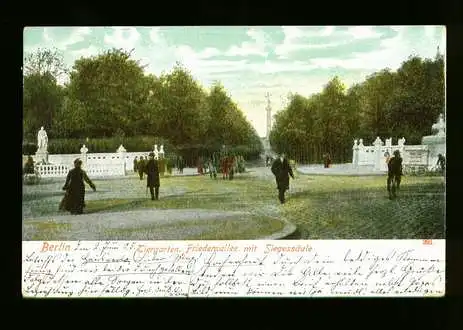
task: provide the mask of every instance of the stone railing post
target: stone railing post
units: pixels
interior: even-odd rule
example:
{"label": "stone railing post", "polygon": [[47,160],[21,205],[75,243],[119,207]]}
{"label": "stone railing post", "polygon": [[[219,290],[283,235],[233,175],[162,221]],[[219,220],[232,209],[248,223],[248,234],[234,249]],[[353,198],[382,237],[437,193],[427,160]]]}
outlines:
{"label": "stone railing post", "polygon": [[381,163],[382,157],[381,148],[383,144],[382,140],[378,137],[377,137],[373,144],[375,147],[375,160],[374,169],[378,171],[381,170]]}
{"label": "stone railing post", "polygon": [[358,165],[363,164],[363,163],[365,159],[365,147],[363,143],[363,139],[359,139],[358,148],[358,154],[357,152],[358,158]]}
{"label": "stone railing post", "polygon": [[356,138],[354,141],[354,144],[352,148],[353,150],[352,165],[354,168],[358,168],[359,162],[359,148],[358,141]]}

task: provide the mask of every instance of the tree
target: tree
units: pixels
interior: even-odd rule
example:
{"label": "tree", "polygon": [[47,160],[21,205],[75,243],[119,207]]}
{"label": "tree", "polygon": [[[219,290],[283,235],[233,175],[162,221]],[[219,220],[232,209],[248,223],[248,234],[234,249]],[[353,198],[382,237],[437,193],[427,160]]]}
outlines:
{"label": "tree", "polygon": [[56,79],[60,78],[69,73],[69,71],[64,63],[64,60],[62,55],[58,50],[54,49],[44,49],[40,48],[34,52],[26,53],[24,57],[23,74],[24,76],[33,75],[43,75],[47,73]]}
{"label": "tree", "polygon": [[68,111],[74,112],[71,117],[83,117],[86,121],[85,134],[90,136],[107,137],[122,134],[128,136],[132,136],[146,130],[146,127],[138,127],[143,121],[144,113],[147,109],[147,101],[149,94],[149,86],[146,82],[143,70],[137,61],[130,58],[130,53],[119,49],[113,49],[91,58],[82,58],[76,61],[70,76],[70,82],[67,88],[71,106]]}
{"label": "tree", "polygon": [[202,143],[209,124],[209,119],[208,112],[205,105],[207,95],[205,91],[186,69],[178,63],[169,74],[161,76],[160,79],[165,95],[162,99],[163,114],[158,120],[161,120],[165,129],[164,132],[169,132],[169,138],[173,143],[177,145]]}
{"label": "tree", "polygon": [[52,136],[57,130],[54,121],[55,115],[60,111],[63,101],[63,88],[56,83],[56,79],[48,72],[31,74],[24,77],[23,98],[23,130],[25,139],[34,139],[37,131],[43,125]]}

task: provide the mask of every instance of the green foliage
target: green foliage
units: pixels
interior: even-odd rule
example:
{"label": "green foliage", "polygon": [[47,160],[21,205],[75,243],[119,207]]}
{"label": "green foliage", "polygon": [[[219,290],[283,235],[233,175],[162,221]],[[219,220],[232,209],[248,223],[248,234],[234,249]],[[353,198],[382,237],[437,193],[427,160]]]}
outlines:
{"label": "green foliage", "polygon": [[137,136],[133,137],[119,137],[99,138],[79,139],[81,138],[59,139],[49,139],[49,153],[56,154],[80,153],[80,148],[84,143],[89,150],[89,152],[116,152],[117,148],[122,144],[128,152],[146,152],[150,150],[153,150],[154,144],[164,145],[165,150],[171,150],[171,146],[168,141],[162,138],[158,138],[151,136]]}
{"label": "green foliage", "polygon": [[334,162],[350,162],[354,138],[363,138],[366,145],[371,144],[378,135],[383,139],[391,137],[396,138],[405,137],[408,144],[420,144],[422,136],[431,134],[431,127],[444,108],[445,103],[444,70],[444,62],[442,56],[438,54],[435,59],[422,59],[418,57],[411,57],[395,72],[385,69],[370,75],[364,82],[355,85],[347,90],[338,77],[334,77],[323,89],[321,93],[306,98],[300,95],[290,95],[288,106],[275,116],[275,122],[270,135],[270,143],[276,152],[284,152],[299,162],[321,163],[323,154],[328,152]]}
{"label": "green foliage", "polygon": [[[235,103],[231,99],[220,84],[215,84],[209,93],[196,81],[188,70],[180,64],[176,65],[173,70],[158,77],[144,74],[144,68],[136,61],[132,59],[130,53],[119,49],[111,49],[99,55],[87,58],[82,57],[75,62],[69,77],[70,81],[64,88],[56,84],[57,71],[49,70],[42,73],[43,68],[54,68],[59,61],[59,56],[51,51],[37,57],[25,66],[32,68],[25,78],[24,92],[25,96],[24,123],[24,135],[26,140],[32,140],[40,126],[45,126],[49,134],[49,152],[54,153],[77,152],[84,142],[91,152],[100,152],[115,151],[121,143],[129,151],[141,151],[152,150],[154,144],[163,144],[168,151],[183,156],[188,163],[195,163],[199,155],[207,155],[219,150],[224,144],[237,149],[247,157],[258,157],[262,147],[258,134]],[[40,65],[38,59],[51,59]]]}
{"label": "green foliage", "polygon": [[22,147],[22,154],[25,155],[34,155],[37,150],[37,146],[35,143],[29,142],[23,142]]}

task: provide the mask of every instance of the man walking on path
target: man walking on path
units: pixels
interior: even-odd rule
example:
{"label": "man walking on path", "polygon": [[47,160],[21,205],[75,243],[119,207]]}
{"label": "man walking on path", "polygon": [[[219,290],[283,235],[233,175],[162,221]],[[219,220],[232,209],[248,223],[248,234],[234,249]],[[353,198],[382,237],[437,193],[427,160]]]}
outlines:
{"label": "man walking on path", "polygon": [[[389,195],[389,199],[392,199],[396,197],[396,191],[400,189],[401,177],[403,174],[402,158],[401,158],[399,150],[395,150],[393,153],[393,157],[389,159],[388,166],[387,189]],[[393,183],[395,187],[390,187]],[[394,184],[393,180],[395,181]]]}
{"label": "man walking on path", "polygon": [[140,180],[143,180],[143,175],[145,171],[144,167],[146,166],[145,161],[143,157],[144,156],[140,156],[140,158],[137,164],[137,167],[139,175]]}
{"label": "man walking on path", "polygon": [[154,154],[152,151],[149,155],[149,159],[147,163],[146,163],[144,167],[144,171],[147,175],[147,187],[149,188],[151,196],[151,200],[158,200],[159,198],[159,194],[160,180],[158,163],[154,158]]}
{"label": "man walking on path", "polygon": [[289,175],[294,179],[293,171],[287,159],[284,154],[280,154],[282,155],[276,159],[273,163],[271,169],[272,172],[276,178],[277,188],[279,192],[279,199],[281,204],[285,204],[285,193],[289,188]]}

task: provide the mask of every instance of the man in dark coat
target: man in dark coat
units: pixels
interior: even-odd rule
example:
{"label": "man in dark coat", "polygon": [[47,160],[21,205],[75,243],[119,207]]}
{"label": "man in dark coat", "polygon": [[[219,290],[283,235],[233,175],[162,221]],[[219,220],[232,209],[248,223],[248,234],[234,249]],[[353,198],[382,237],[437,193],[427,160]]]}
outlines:
{"label": "man in dark coat", "polygon": [[133,170],[136,174],[138,170],[138,157],[136,156],[133,161]]}
{"label": "man in dark coat", "polygon": [[145,171],[144,168],[146,164],[145,165],[145,161],[143,157],[144,156],[140,156],[140,158],[137,164],[137,167],[139,175],[140,180],[143,180],[143,175]]}
{"label": "man in dark coat", "polygon": [[60,209],[68,211],[72,214],[82,214],[85,206],[85,182],[96,192],[96,188],[92,181],[90,180],[85,171],[81,168],[82,162],[79,158],[74,161],[74,169],[71,169],[68,174],[64,185],[62,189],[66,191],[65,195],[60,205]]}
{"label": "man in dark coat", "polygon": [[184,165],[185,167],[184,161],[182,156],[179,156],[177,162],[177,168],[179,173],[181,174],[183,173]]}
{"label": "man in dark coat", "polygon": [[287,159],[283,153],[282,155],[275,160],[272,165],[271,170],[275,177],[276,178],[277,188],[279,192],[279,199],[282,204],[285,203],[285,191],[289,189],[289,175],[294,179],[293,171]]}
{"label": "man in dark coat", "polygon": [[[396,198],[396,192],[395,190],[399,190],[400,185],[401,181],[401,177],[403,174],[402,158],[401,158],[399,150],[395,150],[393,153],[393,157],[389,159],[388,166],[387,189],[389,195],[389,199]],[[393,180],[395,180],[395,189],[391,189],[391,185]]]}
{"label": "man in dark coat", "polygon": [[158,163],[154,158],[154,154],[152,151],[149,155],[149,159],[147,163],[145,164],[144,171],[147,175],[147,186],[150,190],[151,198],[151,200],[157,200],[159,199],[159,195],[160,179]]}
{"label": "man in dark coat", "polygon": [[445,158],[442,154],[438,154],[438,156],[437,167],[438,165],[442,174],[445,173],[445,167],[446,163]]}

